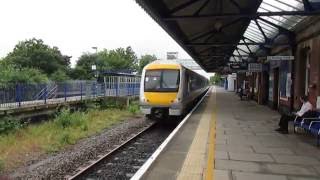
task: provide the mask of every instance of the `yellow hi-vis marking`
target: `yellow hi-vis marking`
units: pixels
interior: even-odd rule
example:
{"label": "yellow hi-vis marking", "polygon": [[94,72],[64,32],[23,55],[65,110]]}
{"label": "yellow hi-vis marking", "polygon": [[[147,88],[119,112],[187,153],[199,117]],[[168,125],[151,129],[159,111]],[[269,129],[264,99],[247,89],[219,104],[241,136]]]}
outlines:
{"label": "yellow hi-vis marking", "polygon": [[212,120],[210,124],[209,142],[208,145],[208,157],[206,170],[205,175],[205,180],[213,180],[215,179],[214,175],[214,171],[215,165],[214,166],[215,160],[215,151],[216,127],[216,92],[213,93],[214,97],[214,103],[212,115]]}

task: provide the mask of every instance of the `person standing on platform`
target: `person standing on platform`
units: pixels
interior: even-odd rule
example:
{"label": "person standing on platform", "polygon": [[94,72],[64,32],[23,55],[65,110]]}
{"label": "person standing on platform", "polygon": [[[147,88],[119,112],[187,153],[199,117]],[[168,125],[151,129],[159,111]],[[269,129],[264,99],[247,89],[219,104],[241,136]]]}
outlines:
{"label": "person standing on platform", "polygon": [[241,101],[243,97],[243,88],[241,86],[239,89],[239,95]]}

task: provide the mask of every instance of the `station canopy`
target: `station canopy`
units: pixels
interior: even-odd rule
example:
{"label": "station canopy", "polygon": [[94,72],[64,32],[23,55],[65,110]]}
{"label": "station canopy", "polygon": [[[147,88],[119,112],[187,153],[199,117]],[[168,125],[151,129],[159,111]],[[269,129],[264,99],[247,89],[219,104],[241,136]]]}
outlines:
{"label": "station canopy", "polygon": [[270,51],[270,47],[281,46],[293,46],[295,37],[294,29],[297,24],[309,16],[320,16],[320,0],[136,0],[139,5],[170,35],[177,41],[180,45],[202,68],[208,72],[223,72],[230,63],[238,62],[243,63],[256,62],[259,57],[266,56]]}

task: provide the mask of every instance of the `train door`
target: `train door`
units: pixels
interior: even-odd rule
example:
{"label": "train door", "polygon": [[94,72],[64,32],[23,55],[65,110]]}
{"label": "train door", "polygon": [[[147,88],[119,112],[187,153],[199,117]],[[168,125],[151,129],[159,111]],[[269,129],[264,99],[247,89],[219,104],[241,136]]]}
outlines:
{"label": "train door", "polygon": [[188,71],[187,70],[183,73],[185,73],[184,80],[184,86],[183,89],[184,87],[183,93],[183,97],[187,97],[190,91],[190,77]]}

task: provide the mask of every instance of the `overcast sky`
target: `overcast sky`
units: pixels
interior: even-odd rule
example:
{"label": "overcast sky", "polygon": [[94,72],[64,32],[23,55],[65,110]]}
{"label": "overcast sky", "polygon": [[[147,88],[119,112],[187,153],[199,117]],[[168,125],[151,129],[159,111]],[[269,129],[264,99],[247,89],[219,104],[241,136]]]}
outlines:
{"label": "overcast sky", "polygon": [[131,46],[138,55],[147,54],[154,54],[161,59],[165,58],[167,51],[179,51],[179,58],[190,58],[188,54],[143,10],[134,0],[0,0],[0,57],[3,57],[12,50],[15,44],[19,41],[35,37],[43,39],[46,44],[59,47],[63,54],[72,56],[72,64],[74,64],[78,57],[84,52],[95,52],[91,47],[96,46],[101,50],[102,48],[111,49],[122,47]]}

